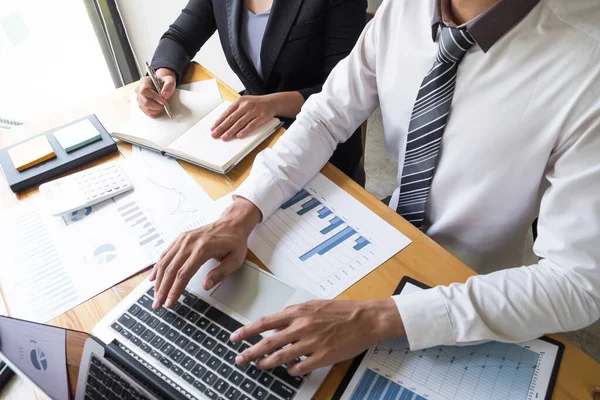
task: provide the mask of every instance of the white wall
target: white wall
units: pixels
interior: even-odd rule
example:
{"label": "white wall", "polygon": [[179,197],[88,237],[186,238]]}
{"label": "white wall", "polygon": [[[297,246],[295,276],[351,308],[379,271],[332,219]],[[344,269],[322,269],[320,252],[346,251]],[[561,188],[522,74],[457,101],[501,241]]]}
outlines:
{"label": "white wall", "polygon": [[[116,0],[141,71],[145,72],[144,63],[150,61],[161,36],[167,29],[170,24],[174,21],[186,4],[188,0]],[[218,35],[214,34],[203,47],[194,59],[238,92],[243,89],[243,85],[227,64],[223,53]],[[383,0],[369,0],[368,12],[374,12]]]}

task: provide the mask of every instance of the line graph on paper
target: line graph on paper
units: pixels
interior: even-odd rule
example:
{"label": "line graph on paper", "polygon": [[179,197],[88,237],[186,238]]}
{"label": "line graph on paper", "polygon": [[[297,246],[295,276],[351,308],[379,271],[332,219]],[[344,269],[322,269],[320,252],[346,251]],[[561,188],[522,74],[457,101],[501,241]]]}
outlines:
{"label": "line graph on paper", "polygon": [[520,345],[494,342],[470,346],[442,346],[411,352],[406,338],[396,338],[378,344],[369,354],[372,365],[379,364],[415,382],[425,386],[430,390],[448,399],[476,399],[483,398],[506,399],[530,399],[530,389],[536,378],[536,369],[543,355]]}
{"label": "line graph on paper", "polygon": [[169,215],[176,215],[190,213],[194,213],[199,210],[191,204],[188,200],[187,196],[181,191],[174,187],[169,187],[162,184],[148,177],[148,181],[158,189],[162,191],[164,195],[163,198],[167,199],[165,206],[169,211]]}

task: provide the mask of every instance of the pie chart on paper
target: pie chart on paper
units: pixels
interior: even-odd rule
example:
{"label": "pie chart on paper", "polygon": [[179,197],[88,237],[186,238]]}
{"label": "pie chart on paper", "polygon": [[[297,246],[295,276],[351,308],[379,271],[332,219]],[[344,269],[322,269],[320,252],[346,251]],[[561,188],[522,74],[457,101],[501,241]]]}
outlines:
{"label": "pie chart on paper", "polygon": [[44,353],[41,349],[37,348],[33,349],[32,349],[30,353],[30,357],[32,364],[35,369],[40,371],[43,370],[45,371],[47,368],[47,362],[46,357]]}
{"label": "pie chart on paper", "polygon": [[114,260],[117,256],[117,251],[114,245],[109,243],[98,246],[93,254],[93,259],[96,264],[107,264]]}

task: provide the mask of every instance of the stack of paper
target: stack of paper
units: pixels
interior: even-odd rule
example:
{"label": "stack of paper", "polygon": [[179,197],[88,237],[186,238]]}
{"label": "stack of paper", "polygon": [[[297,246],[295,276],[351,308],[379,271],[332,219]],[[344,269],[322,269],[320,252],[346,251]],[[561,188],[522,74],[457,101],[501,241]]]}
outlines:
{"label": "stack of paper", "polygon": [[68,153],[78,149],[101,139],[101,133],[94,127],[89,119],[85,119],[81,121],[73,124],[52,133],[55,137],[63,149]]}
{"label": "stack of paper", "polygon": [[39,136],[12,148],[8,149],[8,153],[17,171],[21,172],[25,170],[55,157],[56,155],[46,136]]}

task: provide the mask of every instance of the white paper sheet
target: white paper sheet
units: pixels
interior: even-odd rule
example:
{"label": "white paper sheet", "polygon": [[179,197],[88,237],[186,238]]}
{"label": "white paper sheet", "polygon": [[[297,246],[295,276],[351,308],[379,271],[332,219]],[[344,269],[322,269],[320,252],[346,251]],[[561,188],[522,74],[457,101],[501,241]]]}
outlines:
{"label": "white paper sheet", "polygon": [[[256,228],[249,239],[249,247],[260,260],[279,278],[291,284],[302,287],[319,297],[329,299],[334,298],[405,247],[410,243],[409,239],[323,175],[319,173],[300,193],[287,202],[270,217]],[[226,204],[226,199],[221,204]]]}
{"label": "white paper sheet", "polygon": [[182,84],[176,87],[181,90],[184,90],[193,92],[206,93],[212,93],[219,92],[217,80],[215,79],[209,79],[207,80],[199,81],[186,84]]}
{"label": "white paper sheet", "polygon": [[[519,344],[493,342],[469,346],[442,346],[411,352],[406,338],[397,338],[378,343],[368,351],[345,391],[342,399],[358,400],[367,398],[375,400],[393,398],[409,399],[452,400],[475,399],[522,400],[545,399],[552,371],[558,352],[558,346],[542,340],[535,340]],[[407,295],[423,289],[411,284],[407,283],[400,295]]]}

